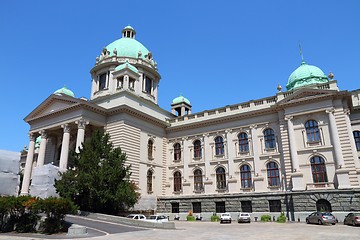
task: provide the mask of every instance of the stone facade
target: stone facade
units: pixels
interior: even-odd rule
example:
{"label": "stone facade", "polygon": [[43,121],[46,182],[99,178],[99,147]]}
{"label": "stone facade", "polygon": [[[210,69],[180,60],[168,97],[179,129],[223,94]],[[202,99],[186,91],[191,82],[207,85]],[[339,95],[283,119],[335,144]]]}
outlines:
{"label": "stone facade", "polygon": [[[328,79],[319,68],[304,63],[289,77],[290,86],[301,86],[283,91],[279,85],[277,93],[268,97],[192,114],[190,101],[182,96],[175,98],[171,104],[171,113],[158,106],[158,85],[161,78],[151,52],[133,38],[135,32],[130,26],[123,29],[123,38],[112,43],[102,51],[91,71],[92,80],[90,100],[78,98],[61,90],[51,95],[24,119],[30,126],[30,140],[25,169],[25,180],[21,193],[27,194],[33,165],[38,166],[51,162],[65,171],[67,163],[67,152],[71,149],[78,149],[94,129],[103,129],[109,133],[114,146],[119,146],[128,155],[128,162],[132,167],[132,179],[138,186],[142,196],[154,196],[158,201],[156,211],[171,215],[176,214],[186,214],[196,205],[206,217],[218,211],[240,212],[243,201],[251,202],[251,211],[257,214],[274,210],[287,212],[294,220],[296,214],[323,208],[342,211],[358,210],[360,182],[360,139],[354,137],[360,129],[360,90],[352,91],[339,90],[333,74]],[[35,137],[42,135],[41,140],[35,148]],[[301,78],[296,77],[300,71]]]}

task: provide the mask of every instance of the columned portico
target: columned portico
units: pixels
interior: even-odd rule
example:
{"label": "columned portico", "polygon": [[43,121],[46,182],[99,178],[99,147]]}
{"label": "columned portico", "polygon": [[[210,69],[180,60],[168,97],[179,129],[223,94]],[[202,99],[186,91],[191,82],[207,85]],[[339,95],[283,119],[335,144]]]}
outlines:
{"label": "columned portico", "polygon": [[35,136],[33,133],[29,133],[29,141],[30,139],[26,160],[24,174],[21,190],[21,195],[28,195],[32,169],[34,155],[35,147]]}
{"label": "columned portico", "polygon": [[329,117],[330,129],[330,134],[333,146],[334,146],[335,159],[336,169],[335,173],[336,173],[338,183],[338,187],[339,189],[344,188],[348,188],[350,187],[349,174],[349,170],[343,169],[342,168],[344,165],[344,161],[342,155],[339,136],[338,131],[336,125],[336,120],[334,114],[334,109],[327,109],[326,112],[327,113]]}
{"label": "columned portico", "polygon": [[41,139],[39,151],[37,163],[36,167],[43,166],[45,161],[45,156],[47,141],[47,132],[45,130],[41,130],[39,133],[41,134]]}
{"label": "columned portico", "polygon": [[69,124],[66,124],[62,125],[63,130],[64,128],[63,137],[61,151],[59,167],[60,169],[60,171],[65,171],[67,167],[68,159],[69,148],[70,138],[70,128]]}

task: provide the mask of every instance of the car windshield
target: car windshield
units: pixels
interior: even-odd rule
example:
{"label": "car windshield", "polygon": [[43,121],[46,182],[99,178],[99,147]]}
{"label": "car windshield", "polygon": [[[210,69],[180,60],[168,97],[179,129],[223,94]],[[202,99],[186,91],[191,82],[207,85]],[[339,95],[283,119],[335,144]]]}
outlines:
{"label": "car windshield", "polygon": [[241,216],[249,216],[249,214],[241,214]]}
{"label": "car windshield", "polygon": [[328,212],[321,214],[327,216],[332,216],[332,214]]}
{"label": "car windshield", "polygon": [[150,216],[149,219],[156,219],[156,216]]}

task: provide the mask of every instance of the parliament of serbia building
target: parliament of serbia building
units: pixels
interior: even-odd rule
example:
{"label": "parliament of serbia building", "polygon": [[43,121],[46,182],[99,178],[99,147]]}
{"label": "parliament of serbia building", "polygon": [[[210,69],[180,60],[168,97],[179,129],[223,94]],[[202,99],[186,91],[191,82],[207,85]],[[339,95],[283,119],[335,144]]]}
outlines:
{"label": "parliament of serbia building", "polygon": [[303,214],[318,210],[322,211],[345,212],[360,210],[360,90],[340,90],[332,72],[327,77],[321,69],[304,61],[290,74],[284,89],[279,85],[274,95],[250,101],[199,112],[192,112],[192,106],[189,100],[183,96],[174,98],[168,111],[158,106],[158,88],[161,77],[152,53],[134,37],[136,32],[130,25],[122,29],[122,36],[102,49],[90,73],[92,77],[90,99],[76,97],[72,91],[64,87],[54,92],[23,119],[30,125],[28,148],[21,194],[28,195],[33,171],[38,167],[51,163],[63,171],[67,170],[68,155],[71,150],[78,150],[82,142],[91,136],[93,130],[102,129],[110,134],[113,145],[125,152],[132,171],[131,180],[138,186],[141,197],[138,209],[149,210],[150,205],[156,212],[183,218],[190,211],[207,219],[214,213],[229,212],[233,214],[238,212],[267,213],[279,214],[284,211],[291,220],[297,220]]}

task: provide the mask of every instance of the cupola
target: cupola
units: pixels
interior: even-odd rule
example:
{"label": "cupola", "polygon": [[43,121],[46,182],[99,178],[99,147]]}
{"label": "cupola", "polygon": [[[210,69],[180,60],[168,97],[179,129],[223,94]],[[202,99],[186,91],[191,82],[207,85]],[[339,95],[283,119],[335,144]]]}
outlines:
{"label": "cupola", "polygon": [[187,115],[191,114],[191,107],[192,107],[189,100],[186,98],[182,96],[182,94],[179,96],[173,99],[171,106],[172,106],[172,112],[174,115],[181,116]]}

